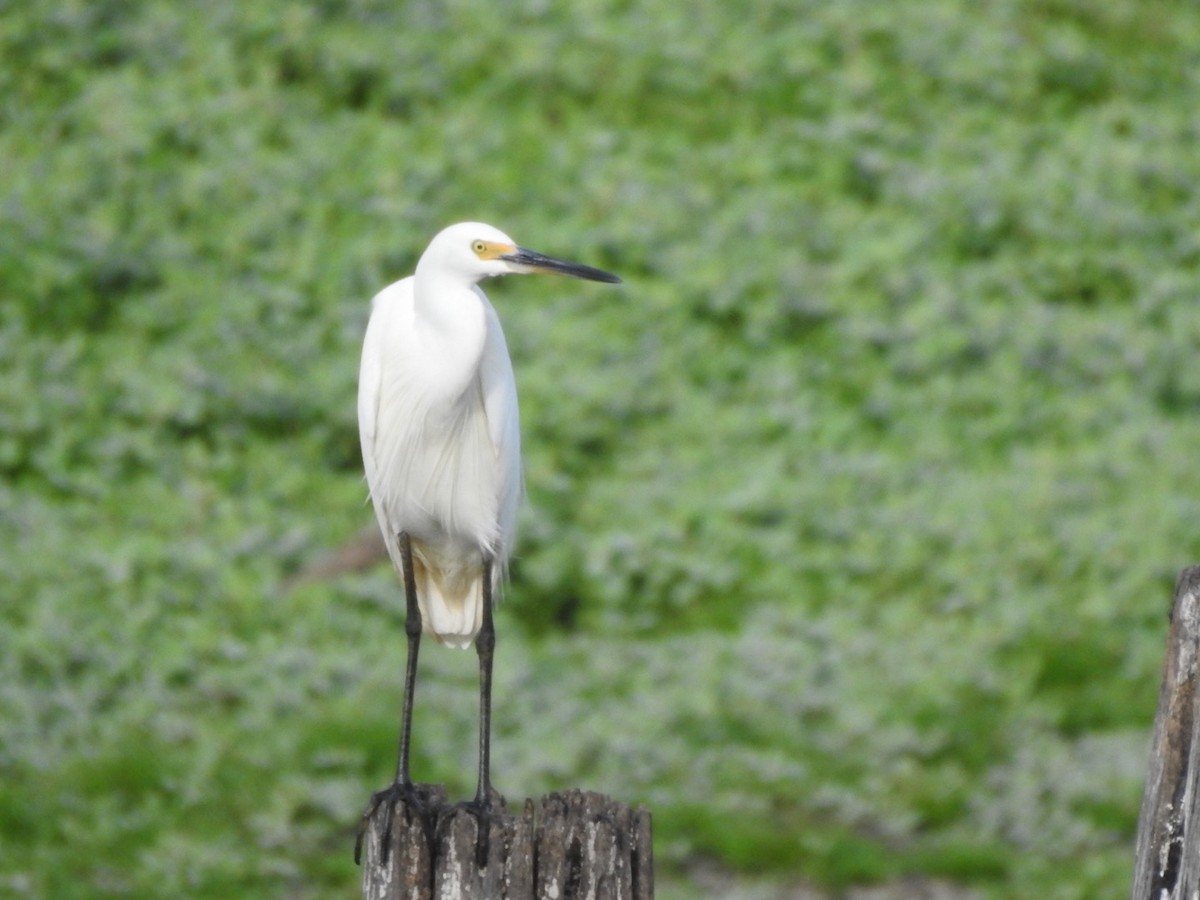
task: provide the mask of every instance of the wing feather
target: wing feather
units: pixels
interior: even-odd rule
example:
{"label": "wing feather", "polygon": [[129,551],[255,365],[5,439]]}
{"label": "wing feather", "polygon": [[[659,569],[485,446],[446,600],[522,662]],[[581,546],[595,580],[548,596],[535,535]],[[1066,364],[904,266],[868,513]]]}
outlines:
{"label": "wing feather", "polygon": [[380,479],[381,445],[386,436],[381,435],[380,406],[388,373],[389,356],[387,352],[387,340],[393,318],[398,314],[406,298],[411,298],[411,278],[406,278],[380,291],[372,300],[371,311],[364,339],[360,365],[357,408],[361,451],[370,498],[389,553],[398,572],[401,568],[395,523],[389,522],[388,507]]}
{"label": "wing feather", "polygon": [[498,317],[493,307],[485,300],[487,319],[487,334],[480,370],[480,385],[489,434],[496,454],[499,477],[498,515],[501,544],[498,554],[501,563],[505,563],[514,546],[517,511],[523,490],[521,461],[519,411],[515,380],[506,342]]}

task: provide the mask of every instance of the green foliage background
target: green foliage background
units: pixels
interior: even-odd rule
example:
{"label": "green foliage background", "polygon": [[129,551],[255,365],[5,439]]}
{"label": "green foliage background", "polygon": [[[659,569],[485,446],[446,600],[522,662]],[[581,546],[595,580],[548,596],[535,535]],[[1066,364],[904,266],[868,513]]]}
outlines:
{"label": "green foliage background", "polygon": [[[350,849],[358,812],[391,771],[403,657],[400,587],[386,567],[286,592],[284,579],[368,523],[353,414],[358,347],[371,294],[408,271],[435,230],[459,218],[490,220],[529,245],[620,272],[623,289],[528,278],[487,285],[505,323],[521,386],[529,497],[499,644],[495,778],[511,799],[579,784],[654,808],[661,897],[705,896],[697,865],[738,873],[737,890],[758,897],[802,879],[832,888],[922,874],[992,897],[1124,897],[1173,574],[1200,555],[1200,319],[1195,308],[1200,259],[1200,8],[1181,0],[670,3],[662,0],[257,3],[69,0],[0,7],[0,895],[20,897],[356,897]],[[469,793],[474,762],[474,655],[430,649],[418,698],[415,775]]]}

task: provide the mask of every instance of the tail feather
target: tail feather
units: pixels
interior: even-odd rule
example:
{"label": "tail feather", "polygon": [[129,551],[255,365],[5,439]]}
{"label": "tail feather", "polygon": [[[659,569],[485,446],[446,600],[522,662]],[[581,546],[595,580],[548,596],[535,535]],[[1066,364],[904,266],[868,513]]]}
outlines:
{"label": "tail feather", "polygon": [[482,626],[483,608],[483,572],[480,563],[464,565],[460,554],[453,565],[438,565],[439,560],[425,548],[414,542],[413,562],[415,583],[424,630],[432,634],[440,642],[455,648],[468,648]]}

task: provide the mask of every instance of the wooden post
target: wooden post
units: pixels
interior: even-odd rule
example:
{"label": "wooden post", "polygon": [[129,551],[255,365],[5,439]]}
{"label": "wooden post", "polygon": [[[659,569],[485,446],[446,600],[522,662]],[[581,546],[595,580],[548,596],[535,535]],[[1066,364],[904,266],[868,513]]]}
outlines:
{"label": "wooden post", "polygon": [[[420,785],[414,802],[378,807],[367,825],[362,886],[364,900],[619,900],[653,900],[653,864],[650,812],[632,808],[601,794],[576,790],[545,795],[537,804],[527,799],[519,817],[499,808],[484,820],[490,825],[484,842],[479,840],[479,818],[470,811],[447,802],[445,789],[439,785]],[[390,847],[385,861],[382,844],[391,817]]]}
{"label": "wooden post", "polygon": [[1200,565],[1181,571],[1175,591],[1151,751],[1138,826],[1132,900],[1192,900],[1200,889],[1200,696],[1196,686],[1200,675]]}

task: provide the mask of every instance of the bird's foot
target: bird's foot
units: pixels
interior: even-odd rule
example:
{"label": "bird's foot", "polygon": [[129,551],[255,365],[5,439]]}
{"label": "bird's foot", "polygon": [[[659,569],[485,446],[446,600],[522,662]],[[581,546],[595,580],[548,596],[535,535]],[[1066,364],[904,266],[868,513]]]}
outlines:
{"label": "bird's foot", "polygon": [[459,813],[464,813],[472,817],[476,823],[476,863],[479,868],[486,868],[488,861],[492,823],[508,814],[505,797],[489,786],[484,794],[478,795],[473,799],[455,804],[439,814],[437,832],[439,844]]}
{"label": "bird's foot", "polygon": [[432,789],[437,786],[417,785],[410,782],[396,781],[383,790],[373,793],[360,821],[356,836],[354,858],[356,865],[361,865],[362,850],[371,821],[382,806],[388,810],[380,843],[381,864],[386,866],[390,855],[393,823],[397,807],[403,803],[409,811],[425,817],[437,804],[439,798]]}

